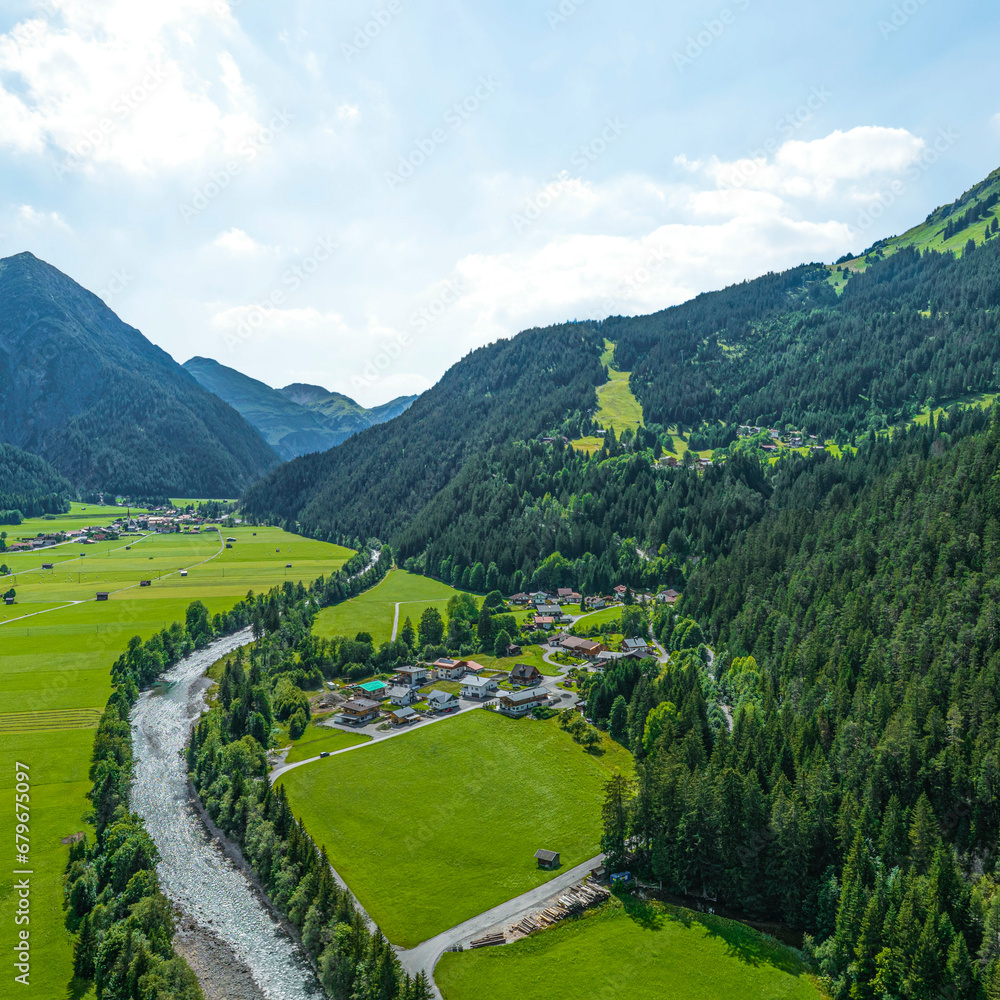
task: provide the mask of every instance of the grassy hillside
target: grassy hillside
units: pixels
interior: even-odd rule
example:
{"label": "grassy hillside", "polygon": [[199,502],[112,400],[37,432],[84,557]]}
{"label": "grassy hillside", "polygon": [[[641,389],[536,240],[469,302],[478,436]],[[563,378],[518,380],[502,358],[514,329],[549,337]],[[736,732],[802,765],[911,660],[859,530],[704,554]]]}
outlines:
{"label": "grassy hillside", "polygon": [[376,646],[390,640],[398,601],[399,605],[398,625],[401,629],[407,617],[411,617],[415,628],[424,607],[435,606],[445,618],[446,603],[459,591],[436,580],[396,569],[390,571],[379,585],[354,598],[321,610],[315,620],[313,630],[317,635],[327,638],[340,635],[352,638],[360,631],[370,632]]}
{"label": "grassy hillside", "polygon": [[961,255],[970,239],[979,245],[987,241],[987,229],[992,234],[1000,230],[1000,223],[997,219],[1000,201],[1000,168],[966,192],[954,202],[936,209],[924,221],[901,235],[881,240],[854,261],[849,262],[852,267],[864,263],[867,259],[888,256],[903,248],[913,248],[919,251],[954,252]]}

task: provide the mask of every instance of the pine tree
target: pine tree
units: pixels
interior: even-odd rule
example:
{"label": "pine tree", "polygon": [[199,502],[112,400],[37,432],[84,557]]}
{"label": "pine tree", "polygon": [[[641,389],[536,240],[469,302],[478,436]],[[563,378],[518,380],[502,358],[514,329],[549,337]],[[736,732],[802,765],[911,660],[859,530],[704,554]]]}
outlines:
{"label": "pine tree", "polygon": [[479,615],[477,626],[477,635],[481,647],[486,648],[490,645],[492,638],[492,615],[488,608],[483,607]]}
{"label": "pine tree", "polygon": [[917,803],[909,829],[910,854],[919,873],[925,873],[928,869],[932,859],[940,843],[940,833],[933,809],[927,795],[923,793]]}
{"label": "pine tree", "polygon": [[408,649],[412,651],[414,647],[414,642],[416,638],[416,633],[412,623],[411,618],[407,615],[402,629],[399,634],[400,640],[405,644]]}
{"label": "pine tree", "polygon": [[627,778],[617,771],[605,786],[605,799],[603,809],[603,831],[601,848],[606,856],[606,867],[613,872],[621,870],[626,862],[626,844],[628,833],[629,806],[632,796],[630,784]]}
{"label": "pine tree", "polygon": [[948,953],[946,969],[946,979],[944,995],[949,1000],[967,1000],[975,995],[974,991],[975,981],[972,962],[963,933],[956,933]]}
{"label": "pine tree", "polygon": [[74,947],[74,975],[82,979],[92,979],[95,973],[94,962],[97,944],[97,939],[91,921],[91,916],[88,912],[83,918]]}
{"label": "pine tree", "polygon": [[855,943],[859,937],[868,903],[868,894],[866,886],[869,861],[867,847],[859,830],[856,835],[843,872],[840,901],[837,917],[835,937],[835,949],[840,969],[845,969],[854,952]]}
{"label": "pine tree", "polygon": [[419,971],[413,985],[412,1000],[433,1000],[433,994],[428,983],[427,977],[423,971]]}
{"label": "pine tree", "polygon": [[897,795],[892,794],[883,815],[878,845],[878,853],[886,866],[890,869],[899,865],[905,858],[908,852],[908,843],[904,812]]}
{"label": "pine tree", "polygon": [[628,706],[623,695],[618,694],[612,706],[609,721],[609,733],[614,740],[624,746],[628,746]]}

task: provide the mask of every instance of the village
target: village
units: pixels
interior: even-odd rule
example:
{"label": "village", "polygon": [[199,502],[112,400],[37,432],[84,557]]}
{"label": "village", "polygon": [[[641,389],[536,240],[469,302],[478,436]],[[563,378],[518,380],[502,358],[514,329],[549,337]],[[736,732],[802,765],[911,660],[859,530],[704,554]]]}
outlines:
{"label": "village", "polygon": [[[65,532],[41,532],[31,536],[20,536],[14,541],[6,541],[5,551],[12,552],[34,551],[64,544],[94,544],[106,541],[118,541],[122,535],[143,532],[162,534],[184,532],[197,534],[204,529],[206,519],[190,512],[183,512],[174,508],[163,508],[152,512],[132,515],[130,510],[107,524],[82,526]],[[81,514],[88,509],[84,505]]]}
{"label": "village", "polygon": [[[373,678],[344,687],[328,681],[329,692],[322,699],[321,708],[333,708],[332,724],[354,729],[393,730],[478,707],[487,707],[513,719],[523,718],[569,698],[570,707],[584,715],[586,704],[567,689],[564,674],[573,669],[599,671],[622,659],[640,660],[665,655],[649,638],[624,637],[612,647],[600,639],[576,635],[564,629],[594,611],[635,604],[675,604],[681,593],[671,589],[656,594],[634,593],[621,584],[609,595],[584,598],[571,588],[513,594],[508,600],[510,607],[528,610],[522,626],[528,631],[551,632],[542,642],[543,657],[558,673],[546,675],[536,665],[515,661],[523,647],[513,642],[507,648],[507,655],[516,659],[510,670],[489,669],[473,659],[442,657],[432,662],[403,666],[387,679]],[[575,605],[587,611],[574,616],[568,610]]]}

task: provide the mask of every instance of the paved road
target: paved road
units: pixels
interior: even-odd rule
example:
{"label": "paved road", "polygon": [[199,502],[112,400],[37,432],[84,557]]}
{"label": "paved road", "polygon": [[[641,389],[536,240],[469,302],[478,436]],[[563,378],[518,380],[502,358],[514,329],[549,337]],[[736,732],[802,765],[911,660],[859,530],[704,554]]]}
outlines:
{"label": "paved road", "polygon": [[398,628],[399,611],[401,602],[396,602],[395,605],[394,619],[390,641],[394,642],[396,640]]}
{"label": "paved road", "polygon": [[446,951],[459,945],[466,946],[471,940],[482,936],[491,929],[516,923],[525,916],[543,907],[546,902],[584,879],[589,872],[603,862],[604,854],[599,855],[561,874],[540,886],[480,914],[410,949],[395,949],[404,969],[411,975],[423,970],[433,983],[433,970],[441,956]]}

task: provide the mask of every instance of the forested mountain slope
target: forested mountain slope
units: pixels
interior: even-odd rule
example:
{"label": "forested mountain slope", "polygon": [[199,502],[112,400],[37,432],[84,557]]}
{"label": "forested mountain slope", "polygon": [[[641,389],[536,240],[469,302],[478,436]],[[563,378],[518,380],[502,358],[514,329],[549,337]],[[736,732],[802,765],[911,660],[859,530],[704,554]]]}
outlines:
{"label": "forested mountain slope", "polygon": [[587,714],[610,729],[637,754],[637,782],[614,789],[606,815],[605,850],[620,864],[674,893],[704,898],[753,918],[781,921],[808,934],[806,945],[838,1000],[985,1000],[1000,987],[1000,413],[972,409],[891,436],[867,436],[854,456],[794,458],[779,463],[770,494],[754,524],[732,536],[729,553],[701,561],[688,581],[679,611],[663,607],[653,614],[653,630],[673,654],[669,663],[619,664],[590,687]]}
{"label": "forested mountain slope", "polygon": [[396,420],[367,429],[330,452],[302,457],[276,470],[246,492],[245,507],[249,514],[301,523],[305,531],[324,535],[393,538],[473,457],[495,444],[529,438],[562,421],[567,413],[588,413],[596,403],[594,386],[604,379],[599,357],[603,340],[589,325],[570,324],[559,328],[529,331],[509,341],[501,341],[474,351],[451,369]]}
{"label": "forested mountain slope", "polygon": [[[688,584],[682,610],[705,624],[716,652],[717,682],[696,657],[682,668],[643,678],[630,689],[629,725],[641,763],[631,822],[643,868],[674,891],[706,892],[722,904],[804,928],[816,938],[818,960],[839,998],[980,998],[987,981],[1000,988],[1000,890],[984,873],[996,872],[1000,825],[1000,414],[971,411],[937,425],[864,442],[855,458],[789,467],[763,518],[740,538],[729,555],[699,567]],[[734,727],[709,722],[708,706],[720,691],[732,704]]]}
{"label": "forested mountain slope", "polygon": [[939,251],[950,250],[961,253],[970,239],[977,245],[994,238],[1000,230],[1000,221],[997,217],[1000,210],[1000,169],[994,171],[984,180],[973,186],[954,202],[940,207],[928,215],[924,222],[912,228],[902,235],[880,240],[859,258],[863,260],[870,256],[885,256],[907,246],[922,250],[930,249]]}
{"label": "forested mountain slope", "polygon": [[[904,248],[853,273],[838,295],[824,265],[806,265],[711,293],[653,315],[535,330],[468,356],[385,433],[365,433],[351,448],[279,469],[246,497],[251,513],[298,523],[308,533],[361,536],[376,532],[397,546],[403,557],[437,575],[495,561],[501,579],[510,585],[519,571],[527,581],[556,552],[575,565],[556,567],[568,584],[598,586],[616,575],[636,584],[678,569],[689,555],[716,555],[759,505],[759,492],[738,469],[717,477],[733,484],[714,523],[680,500],[688,486],[673,487],[684,475],[648,469],[661,450],[673,447],[668,429],[678,425],[696,429],[706,448],[732,444],[737,423],[798,428],[824,441],[902,425],[930,401],[1000,390],[1000,240],[992,239],[957,256]],[[595,462],[615,461],[612,467],[561,453],[558,437],[592,433],[593,397],[576,369],[573,393],[565,393],[561,376],[542,374],[547,365],[567,366],[584,342],[593,385],[607,380],[591,353],[604,338],[615,344],[615,368],[631,374],[629,384],[642,406],[645,424],[636,435],[608,441]],[[503,364],[504,378],[533,387],[531,392],[496,394],[488,374],[492,364]],[[555,434],[557,459],[527,446],[530,438]],[[639,565],[625,555],[639,546]]]}
{"label": "forested mountain slope", "polygon": [[26,253],[0,260],[0,439],[45,458],[78,487],[142,495],[226,496],[238,493],[279,461],[273,451],[234,409],[200,387],[171,357],[124,323],[99,299],[53,267]]}
{"label": "forested mountain slope", "polygon": [[74,491],[70,483],[42,458],[23,451],[11,445],[0,443],[0,523],[16,523],[18,515],[34,517],[49,513],[60,513],[69,509],[68,502]]}
{"label": "forested mountain slope", "polygon": [[913,415],[928,398],[947,399],[1000,387],[1000,343],[997,307],[1000,302],[1000,240],[993,240],[960,256],[904,249],[852,276],[839,297],[826,282],[826,270],[805,267],[738,285],[648,317],[607,319],[601,329],[616,345],[616,367],[632,373],[630,383],[650,423],[695,425],[716,420],[778,427],[790,424],[826,439],[842,429],[851,432],[888,426]]}

